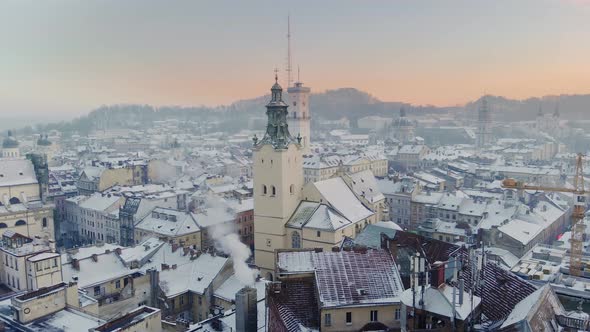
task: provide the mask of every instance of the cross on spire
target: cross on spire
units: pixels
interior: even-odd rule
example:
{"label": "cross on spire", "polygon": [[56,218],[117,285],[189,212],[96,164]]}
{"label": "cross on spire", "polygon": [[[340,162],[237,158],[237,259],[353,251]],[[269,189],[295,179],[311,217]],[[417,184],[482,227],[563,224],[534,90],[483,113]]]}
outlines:
{"label": "cross on spire", "polygon": [[275,83],[278,83],[278,68],[275,67],[274,71],[275,73]]}

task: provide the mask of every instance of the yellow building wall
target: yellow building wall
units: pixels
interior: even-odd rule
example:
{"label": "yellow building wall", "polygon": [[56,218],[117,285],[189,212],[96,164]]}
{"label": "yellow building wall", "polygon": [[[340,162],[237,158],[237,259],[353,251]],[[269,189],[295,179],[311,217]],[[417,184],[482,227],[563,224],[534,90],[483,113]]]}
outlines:
{"label": "yellow building wall", "polygon": [[[253,159],[254,185],[254,233],[256,265],[260,267],[264,276],[274,273],[275,262],[274,255],[275,249],[285,249],[285,225],[291,215],[299,204],[303,185],[303,178],[302,157],[300,148],[293,143],[285,150],[276,150],[270,145],[266,145],[255,151]],[[277,192],[273,195],[273,186]],[[266,195],[264,191],[264,185],[267,189]]]}
{"label": "yellow building wall", "polygon": [[28,184],[15,186],[6,186],[0,187],[0,201],[4,204],[4,196],[5,194],[9,199],[16,196],[22,203],[23,199],[22,193],[24,193],[29,201],[38,200],[40,199],[40,192],[39,185],[36,183],[32,184]]}
{"label": "yellow building wall", "polygon": [[[38,237],[54,240],[54,231],[53,212],[52,205],[38,209],[32,209],[25,211],[14,213],[0,214],[0,225],[5,223],[6,227],[0,227],[0,234],[7,230],[11,230],[17,233],[30,237],[40,236]],[[16,226],[16,222],[20,220],[26,221],[26,225]],[[46,218],[47,222],[47,227],[43,227],[43,218]]]}
{"label": "yellow building wall", "polygon": [[19,312],[19,321],[25,324],[39,318],[61,310],[66,307],[66,292],[65,288],[45,296],[41,296],[29,301],[22,303]]}
{"label": "yellow building wall", "polygon": [[[334,309],[321,309],[321,332],[337,332],[358,331],[367,324],[370,323],[370,313],[373,309],[378,311],[377,317],[379,322],[391,328],[398,328],[400,325],[400,321],[395,319],[395,309],[399,309],[402,307],[398,304],[393,305],[357,307],[350,307]],[[352,324],[346,324],[346,313],[351,311],[352,317]],[[326,326],[325,314],[331,314],[331,326]]]}

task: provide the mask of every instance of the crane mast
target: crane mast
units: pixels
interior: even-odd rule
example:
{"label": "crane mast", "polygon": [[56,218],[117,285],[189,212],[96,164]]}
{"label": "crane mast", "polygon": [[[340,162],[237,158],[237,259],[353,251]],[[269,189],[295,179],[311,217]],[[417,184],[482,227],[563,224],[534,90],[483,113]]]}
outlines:
{"label": "crane mast", "polygon": [[574,188],[567,188],[531,185],[512,179],[504,179],[501,186],[508,189],[515,189],[520,191],[527,190],[534,190],[550,192],[564,192],[573,193],[574,205],[572,215],[572,221],[570,245],[570,274],[576,276],[582,276],[582,261],[583,245],[585,229],[584,219],[587,205],[586,200],[586,196],[589,192],[585,190],[583,167],[583,154],[578,154],[576,160],[576,164],[574,180]]}

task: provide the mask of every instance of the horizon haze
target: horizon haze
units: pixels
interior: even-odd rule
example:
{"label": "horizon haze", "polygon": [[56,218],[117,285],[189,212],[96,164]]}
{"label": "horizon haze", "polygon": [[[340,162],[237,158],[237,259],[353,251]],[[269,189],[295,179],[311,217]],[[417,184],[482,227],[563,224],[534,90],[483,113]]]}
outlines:
{"label": "horizon haze", "polygon": [[590,44],[579,42],[590,39],[590,5],[587,1],[545,0],[477,2],[457,1],[399,1],[363,6],[354,1],[301,2],[296,3],[255,1],[246,3],[219,1],[214,3],[178,2],[173,6],[159,1],[87,1],[83,3],[11,1],[0,4],[0,20],[5,26],[0,35],[6,50],[0,63],[0,113],[25,116],[49,114],[71,117],[82,115],[104,104],[196,105],[215,106],[260,96],[266,90],[277,66],[281,81],[285,80],[287,14],[291,19],[294,77],[300,66],[302,81],[316,92],[345,87],[353,87],[369,93],[382,101],[397,101],[420,105],[450,106],[463,105],[486,93],[519,100],[547,95],[590,93]]}

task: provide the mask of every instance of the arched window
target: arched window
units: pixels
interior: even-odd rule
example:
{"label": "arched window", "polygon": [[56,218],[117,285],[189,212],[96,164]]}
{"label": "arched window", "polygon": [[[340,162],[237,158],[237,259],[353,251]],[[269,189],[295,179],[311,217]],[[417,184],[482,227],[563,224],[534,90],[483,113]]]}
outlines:
{"label": "arched window", "polygon": [[15,224],[15,226],[21,226],[26,225],[26,222],[23,220],[18,220]]}
{"label": "arched window", "polygon": [[17,197],[13,197],[9,200],[10,204],[18,204],[22,202],[17,198]]}
{"label": "arched window", "polygon": [[266,280],[271,281],[273,281],[273,276],[271,272],[267,272],[266,276]]}
{"label": "arched window", "polygon": [[4,223],[0,223],[0,229],[5,228],[9,227],[7,225],[7,224]]}
{"label": "arched window", "polygon": [[272,186],[272,196],[276,196],[276,187],[274,186]]}
{"label": "arched window", "polygon": [[267,186],[265,185],[263,185],[263,195],[266,195],[267,193]]}
{"label": "arched window", "polygon": [[301,238],[298,232],[294,231],[292,234],[292,239],[291,237],[292,243],[292,248],[297,249],[301,248]]}
{"label": "arched window", "polygon": [[294,186],[292,183],[290,186],[290,193],[291,195],[294,194]]}
{"label": "arched window", "polygon": [[42,220],[42,227],[45,227],[43,228],[47,227],[47,219],[45,216]]}

